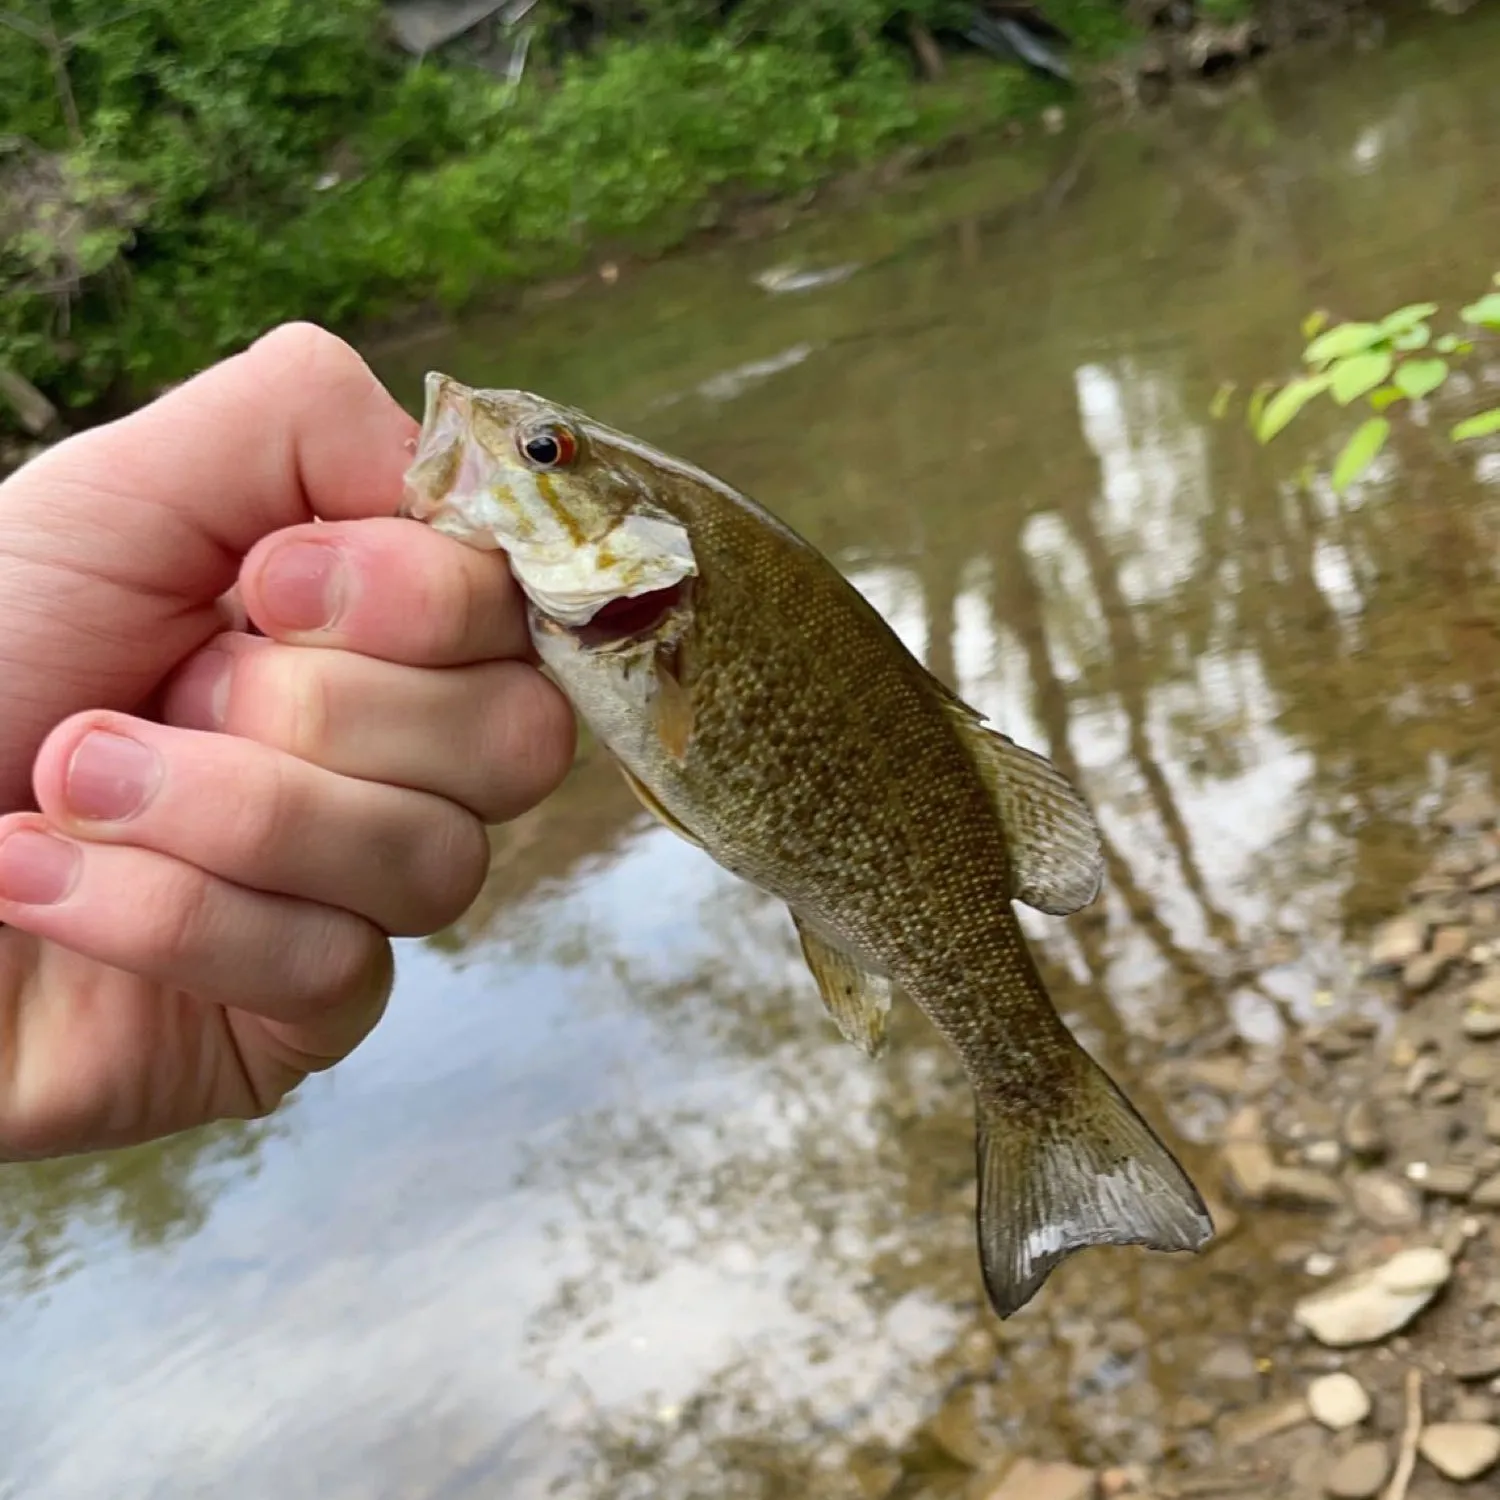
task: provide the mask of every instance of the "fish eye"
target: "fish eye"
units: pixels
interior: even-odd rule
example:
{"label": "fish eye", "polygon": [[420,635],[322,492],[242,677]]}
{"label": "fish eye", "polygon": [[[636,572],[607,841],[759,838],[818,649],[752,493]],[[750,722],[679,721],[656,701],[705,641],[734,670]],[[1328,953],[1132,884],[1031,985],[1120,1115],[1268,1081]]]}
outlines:
{"label": "fish eye", "polygon": [[548,470],[566,466],[572,463],[578,452],[578,440],[569,428],[560,424],[551,423],[520,434],[518,438],[518,449],[526,460],[539,469]]}

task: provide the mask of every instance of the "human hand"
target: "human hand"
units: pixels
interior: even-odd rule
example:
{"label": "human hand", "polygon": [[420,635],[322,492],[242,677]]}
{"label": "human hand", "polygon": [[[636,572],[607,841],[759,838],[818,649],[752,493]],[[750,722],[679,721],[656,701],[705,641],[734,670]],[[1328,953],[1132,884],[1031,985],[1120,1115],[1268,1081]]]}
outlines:
{"label": "human hand", "polygon": [[[129,417],[59,444],[0,485],[0,1161],[132,1144],[217,1118],[265,1115],[304,1078],[348,1055],[381,1016],[393,978],[390,936],[429,933],[456,919],[476,895],[489,862],[484,824],[511,818],[555,789],[570,765],[575,727],[564,698],[530,663],[522,603],[504,563],[394,515],[416,428],[348,345],[306,324],[283,328]],[[263,637],[231,627],[230,589]]]}

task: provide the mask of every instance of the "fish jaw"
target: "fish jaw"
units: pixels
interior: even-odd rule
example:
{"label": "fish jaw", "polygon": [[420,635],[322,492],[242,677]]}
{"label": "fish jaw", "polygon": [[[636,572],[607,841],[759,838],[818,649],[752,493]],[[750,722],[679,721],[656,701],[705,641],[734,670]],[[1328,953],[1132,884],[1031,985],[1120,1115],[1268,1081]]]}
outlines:
{"label": "fish jaw", "polygon": [[[698,572],[693,548],[684,525],[641,506],[633,484],[588,450],[586,434],[570,414],[525,392],[474,390],[436,371],[427,375],[424,419],[412,463],[406,472],[401,513],[480,550],[505,550],[518,583],[541,614],[566,627],[581,627],[612,602],[675,587]],[[540,471],[523,456],[518,439],[529,428],[546,421],[565,423],[579,438],[579,454],[568,467]]]}

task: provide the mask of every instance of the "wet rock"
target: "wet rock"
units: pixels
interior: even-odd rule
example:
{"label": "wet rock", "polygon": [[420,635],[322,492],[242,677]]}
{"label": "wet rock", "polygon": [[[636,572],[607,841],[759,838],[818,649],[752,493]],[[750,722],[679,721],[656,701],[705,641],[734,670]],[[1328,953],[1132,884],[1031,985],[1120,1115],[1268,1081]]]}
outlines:
{"label": "wet rock", "polygon": [[1468,927],[1460,925],[1445,925],[1437,928],[1431,936],[1430,947],[1433,956],[1457,959],[1464,955],[1469,945],[1471,935]]}
{"label": "wet rock", "polygon": [[1231,1142],[1223,1152],[1223,1165],[1227,1187],[1233,1195],[1246,1202],[1257,1203],[1263,1200],[1275,1172],[1275,1164],[1270,1152],[1263,1142]]}
{"label": "wet rock", "polygon": [[1460,1023],[1465,1035],[1474,1040],[1491,1040],[1500,1036],[1500,1008],[1478,1007],[1471,1007],[1464,1012]]}
{"label": "wet rock", "polygon": [[1345,1147],[1356,1156],[1375,1158],[1384,1155],[1387,1145],[1383,1123],[1378,1109],[1370,1099],[1360,1099],[1352,1104],[1344,1117],[1341,1134]]}
{"label": "wet rock", "polygon": [[1210,1403],[1196,1396],[1186,1395],[1174,1402],[1170,1410],[1168,1425],[1174,1429],[1190,1429],[1207,1427],[1212,1423],[1218,1410]]}
{"label": "wet rock", "polygon": [[1451,1422],[1431,1424],[1424,1429],[1419,1440],[1419,1451],[1429,1463],[1447,1478],[1460,1482],[1475,1478],[1492,1468],[1500,1459],[1500,1428],[1481,1423]]}
{"label": "wet rock", "polygon": [[1335,1500],[1369,1500],[1379,1492],[1388,1477],[1391,1465],[1385,1444],[1374,1440],[1357,1444],[1340,1457],[1324,1479],[1324,1487],[1327,1494]]}
{"label": "wet rock", "polygon": [[1476,1185],[1477,1174],[1474,1168],[1458,1164],[1446,1164],[1433,1167],[1428,1172],[1422,1185],[1427,1193],[1433,1196],[1457,1199],[1467,1198]]}
{"label": "wet rock", "polygon": [[1385,1173],[1367,1172],[1355,1177],[1352,1183],[1354,1205],[1361,1217],[1374,1226],[1384,1229],[1410,1228],[1421,1221],[1420,1201],[1416,1193],[1398,1179]]}
{"label": "wet rock", "polygon": [[1227,1413],[1215,1423],[1215,1434],[1221,1444],[1230,1448],[1249,1446],[1308,1421],[1311,1415],[1305,1400],[1299,1399],[1266,1403]]}
{"label": "wet rock", "polygon": [[1210,1381],[1230,1383],[1258,1383],[1259,1376],[1254,1355],[1249,1346],[1239,1342],[1227,1342],[1214,1348],[1199,1367],[1202,1378]]}
{"label": "wet rock", "polygon": [[1422,995],[1433,989],[1455,963],[1455,954],[1419,953],[1405,962],[1401,970],[1402,985],[1409,995]]}
{"label": "wet rock", "polygon": [[1485,1379],[1500,1373],[1500,1345],[1460,1349],[1449,1355],[1445,1362],[1449,1373],[1459,1380],[1468,1381]]}
{"label": "wet rock", "polygon": [[1430,1103],[1445,1104],[1454,1102],[1462,1096],[1463,1086],[1457,1079],[1444,1075],[1435,1080],[1429,1090],[1427,1097]]}
{"label": "wet rock", "polygon": [[1303,1158],[1308,1166],[1322,1170],[1330,1170],[1338,1167],[1342,1158],[1342,1148],[1338,1141],[1332,1140],[1319,1140],[1309,1143],[1303,1150]]}
{"label": "wet rock", "polygon": [[1312,1381],[1307,1390],[1306,1400],[1314,1419],[1327,1428],[1338,1431],[1356,1425],[1367,1417],[1371,1409],[1370,1397],[1354,1377],[1345,1372],[1334,1372]]}
{"label": "wet rock", "polygon": [[1500,1209],[1500,1174],[1496,1174],[1481,1182],[1472,1193],[1469,1201],[1475,1207],[1483,1209]]}
{"label": "wet rock", "polygon": [[1471,876],[1468,883],[1471,891],[1482,892],[1500,888],[1500,862],[1493,862],[1483,866]]}
{"label": "wet rock", "polygon": [[1058,1462],[1042,1462],[1022,1457],[997,1477],[992,1487],[987,1487],[983,1481],[977,1487],[978,1500],[1093,1500],[1098,1493],[1095,1472],[1068,1463]]}
{"label": "wet rock", "polygon": [[1331,1027],[1308,1035],[1308,1042],[1317,1053],[1326,1060],[1335,1061],[1349,1057],[1361,1050],[1365,1044],[1364,1040],[1339,1027]]}
{"label": "wet rock", "polygon": [[1294,1308],[1294,1319],[1322,1343],[1331,1347],[1345,1347],[1377,1341],[1406,1326],[1433,1298],[1453,1273],[1450,1257],[1435,1247],[1416,1247],[1399,1252],[1385,1262],[1301,1299]]}
{"label": "wet rock", "polygon": [[1341,1207],[1345,1201],[1343,1191],[1339,1184],[1324,1173],[1308,1168],[1278,1166],[1274,1168],[1263,1194],[1264,1202],[1287,1208],[1328,1209]]}
{"label": "wet rock", "polygon": [[1426,923],[1410,914],[1388,922],[1378,929],[1372,941],[1369,956],[1369,966],[1372,971],[1383,972],[1398,970],[1409,960],[1421,953],[1426,945]]}
{"label": "wet rock", "polygon": [[1408,1098],[1414,1098],[1435,1078],[1441,1075],[1442,1068],[1436,1057],[1429,1053],[1423,1053],[1417,1057],[1408,1070],[1404,1085],[1404,1091]]}

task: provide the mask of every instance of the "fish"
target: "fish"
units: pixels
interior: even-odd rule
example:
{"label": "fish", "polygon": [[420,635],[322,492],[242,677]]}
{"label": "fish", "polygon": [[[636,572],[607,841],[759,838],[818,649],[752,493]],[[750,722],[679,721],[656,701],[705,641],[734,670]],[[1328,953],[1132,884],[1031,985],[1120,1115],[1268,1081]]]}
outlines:
{"label": "fish", "polygon": [[977,1259],[988,1302],[1002,1320],[1027,1305],[1064,1258],[1085,1247],[1136,1245],[1167,1252],[1199,1252],[1215,1234],[1208,1208],[1181,1163],[1057,1014],[1012,903],[1061,916],[1087,907],[1101,891],[1105,867],[1097,822],[1079,790],[1051,761],[1006,736],[926,669],[839,568],[785,522],[722,479],[574,409],[525,391],[475,388],[433,371],[399,512],[471,546],[502,553],[526,600],[528,630],[539,659],[653,816],[732,874],[787,906],[802,954],[831,1019],[844,1039],[872,1059],[885,1051],[891,1005],[898,994],[919,1006],[959,1057],[974,1095]]}

